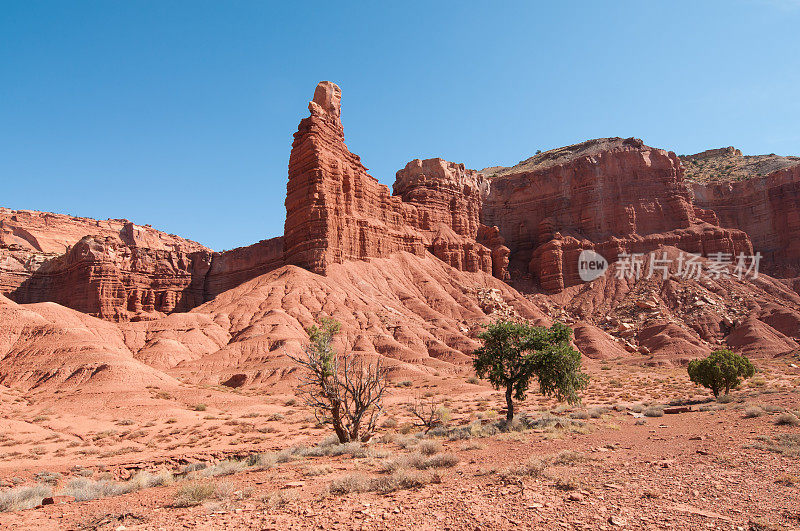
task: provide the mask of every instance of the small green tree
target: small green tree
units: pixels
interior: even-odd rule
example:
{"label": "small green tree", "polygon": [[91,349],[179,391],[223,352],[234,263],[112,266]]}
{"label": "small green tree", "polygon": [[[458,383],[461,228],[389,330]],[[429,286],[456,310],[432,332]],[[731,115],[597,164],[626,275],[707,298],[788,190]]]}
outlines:
{"label": "small green tree", "polygon": [[742,380],[751,377],[755,374],[755,368],[747,357],[739,355],[727,349],[713,351],[707,358],[690,361],[688,365],[688,373],[691,381],[710,389],[715,397],[719,397],[720,393],[724,388],[725,394],[738,387]]}
{"label": "small green tree", "polygon": [[504,388],[507,405],[507,421],[513,420],[514,412],[513,399],[524,400],[532,377],[537,376],[541,393],[546,396],[554,396],[571,404],[580,402],[578,391],[585,388],[588,383],[588,376],[580,371],[581,354],[570,346],[572,330],[559,322],[548,328],[506,320],[500,320],[492,324],[478,337],[484,344],[475,351],[474,367],[479,377],[487,378],[496,389]]}

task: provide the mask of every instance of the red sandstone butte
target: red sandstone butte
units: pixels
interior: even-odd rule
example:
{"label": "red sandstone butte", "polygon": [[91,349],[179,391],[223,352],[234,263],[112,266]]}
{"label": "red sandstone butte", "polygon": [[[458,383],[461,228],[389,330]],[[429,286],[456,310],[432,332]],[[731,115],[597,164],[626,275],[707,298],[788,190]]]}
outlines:
{"label": "red sandstone butte", "polygon": [[390,195],[387,188],[368,174],[359,157],[350,152],[344,142],[344,135],[340,118],[341,92],[338,86],[329,82],[321,82],[318,86],[309,105],[310,116],[302,120],[295,135],[290,157],[286,204],[287,215],[284,233],[285,261],[323,274],[330,265],[350,260],[384,256],[399,251],[407,251],[419,256],[425,255],[425,247],[422,237],[413,227],[417,210]]}
{"label": "red sandstone butte", "polygon": [[[480,225],[480,175],[464,166],[437,159],[411,162],[397,174],[394,195],[367,172],[359,157],[350,152],[345,144],[341,120],[341,91],[334,83],[321,82],[309,104],[310,117],[302,120],[295,135],[290,158],[286,205],[287,213],[284,235],[286,263],[298,265],[317,273],[325,273],[330,265],[347,261],[385,257],[402,250],[423,257],[427,250],[459,270],[493,272],[492,250],[475,241]],[[502,265],[502,257],[495,262]]]}

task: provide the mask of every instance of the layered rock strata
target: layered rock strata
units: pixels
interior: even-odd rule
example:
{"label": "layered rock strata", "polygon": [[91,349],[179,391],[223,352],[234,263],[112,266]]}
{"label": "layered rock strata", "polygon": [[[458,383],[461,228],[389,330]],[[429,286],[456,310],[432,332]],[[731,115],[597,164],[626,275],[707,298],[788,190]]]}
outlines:
{"label": "layered rock strata", "polygon": [[645,253],[666,245],[705,255],[720,252],[733,254],[753,252],[751,244],[745,232],[714,226],[712,213],[695,211],[685,185],[680,161],[674,153],[646,146],[638,139],[611,138],[595,140],[543,153],[510,168],[492,168],[484,189],[483,222],[488,225],[496,225],[516,259],[549,291],[556,291],[581,282],[578,273],[578,256],[583,249],[593,249],[613,262],[621,253]]}
{"label": "layered rock strata", "polygon": [[776,269],[785,266],[797,268],[800,263],[800,163],[771,173],[765,176],[756,176],[740,181],[715,181],[704,183],[694,182],[690,184],[693,199],[698,206],[715,212],[722,226],[741,230],[747,233],[752,241],[754,249],[762,254],[766,263]]}

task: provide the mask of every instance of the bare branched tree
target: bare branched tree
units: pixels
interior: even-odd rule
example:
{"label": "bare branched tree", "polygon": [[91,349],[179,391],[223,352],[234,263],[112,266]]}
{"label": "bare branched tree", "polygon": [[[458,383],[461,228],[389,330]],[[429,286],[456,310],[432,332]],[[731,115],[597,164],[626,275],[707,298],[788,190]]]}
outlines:
{"label": "bare branched tree", "polygon": [[340,324],[332,318],[321,318],[319,326],[315,325],[308,329],[309,343],[304,349],[304,353],[298,357],[286,355],[304,369],[299,388],[303,399],[313,410],[318,422],[332,425],[340,443],[359,441],[366,442],[374,433],[382,411],[382,402],[387,386],[387,370],[378,359],[375,363],[365,362],[362,358],[349,355],[340,356],[332,346],[333,336],[340,330]]}
{"label": "bare branched tree", "polygon": [[444,421],[442,413],[442,406],[432,397],[426,400],[417,395],[413,401],[408,404],[408,410],[420,423],[421,427],[425,427],[425,433],[438,426],[443,425]]}

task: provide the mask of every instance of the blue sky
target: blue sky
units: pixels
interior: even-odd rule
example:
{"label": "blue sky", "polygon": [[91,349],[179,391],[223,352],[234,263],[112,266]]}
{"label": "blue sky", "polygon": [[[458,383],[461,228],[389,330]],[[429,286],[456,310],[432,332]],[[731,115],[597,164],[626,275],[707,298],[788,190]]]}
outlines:
{"label": "blue sky", "polygon": [[319,80],[332,80],[343,89],[343,122],[348,145],[382,183],[392,185],[395,172],[411,159],[439,156],[476,168],[514,164],[535,152],[602,136],[638,136],[650,145],[685,153],[734,144],[748,154],[800,154],[800,38],[800,0],[499,2],[332,2],[78,1],[0,1],[0,206],[60,212],[98,218],[126,218],[202,242],[219,251],[283,234],[285,184],[292,137]]}

